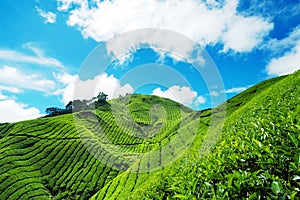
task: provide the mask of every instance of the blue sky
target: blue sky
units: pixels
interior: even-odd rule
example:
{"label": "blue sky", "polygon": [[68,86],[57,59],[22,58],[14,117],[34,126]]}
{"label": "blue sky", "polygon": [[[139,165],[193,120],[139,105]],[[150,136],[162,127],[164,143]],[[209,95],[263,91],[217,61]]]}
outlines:
{"label": "blue sky", "polygon": [[[30,1],[5,0],[0,3],[0,122],[11,122],[35,118],[43,115],[46,108],[52,106],[62,107],[73,98],[89,98],[99,91],[104,91],[111,98],[123,94],[132,92],[154,94],[179,101],[195,109],[204,109],[220,103],[224,98],[228,99],[252,85],[269,78],[291,73],[300,68],[300,0],[283,1],[257,0],[248,1],[242,0],[205,0],[201,1],[191,0],[146,0],[116,0],[110,1],[84,0]],[[196,54],[198,61],[202,59],[210,64],[202,68],[201,74],[191,62],[191,57],[196,48],[182,50],[180,56],[174,48],[172,38],[162,37],[153,42],[143,41],[143,43],[131,43],[117,44],[124,49],[120,55],[109,42],[113,37],[117,38],[129,31],[133,34],[138,33],[140,28],[156,28],[171,31],[185,37],[201,47],[204,53]],[[214,68],[220,73],[222,85],[215,84],[204,73]],[[169,47],[163,51],[158,49],[159,45]]]}

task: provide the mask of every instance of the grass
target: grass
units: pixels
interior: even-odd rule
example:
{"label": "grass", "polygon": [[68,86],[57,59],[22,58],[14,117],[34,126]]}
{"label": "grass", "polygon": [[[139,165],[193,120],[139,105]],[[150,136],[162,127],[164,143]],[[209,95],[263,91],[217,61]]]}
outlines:
{"label": "grass", "polygon": [[[291,75],[268,80],[256,85],[236,96],[217,108],[203,111],[194,111],[170,100],[155,96],[137,94],[109,101],[112,110],[102,109],[14,123],[0,125],[0,199],[296,199],[300,197],[300,125],[299,121],[300,111],[300,71]],[[225,106],[227,115],[223,126],[222,118]],[[212,119],[214,124],[211,128]]]}

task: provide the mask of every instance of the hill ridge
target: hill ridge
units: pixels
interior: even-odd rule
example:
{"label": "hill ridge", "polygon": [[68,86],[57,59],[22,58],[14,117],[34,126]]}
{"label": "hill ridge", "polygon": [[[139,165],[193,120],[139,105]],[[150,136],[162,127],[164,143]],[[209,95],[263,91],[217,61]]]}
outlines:
{"label": "hill ridge", "polygon": [[[295,188],[300,187],[293,179],[297,180],[300,175],[297,169],[300,153],[297,147],[300,143],[298,115],[300,111],[299,103],[300,91],[300,71],[293,74],[265,81],[250,88],[216,108],[202,111],[194,111],[175,102],[160,97],[145,95],[133,95],[128,99],[116,99],[109,102],[113,106],[111,111],[98,110],[81,112],[9,124],[0,124],[0,199],[128,199],[201,198],[233,198],[248,197],[259,198],[260,193],[273,199],[278,198],[284,195],[291,199],[299,194]],[[268,164],[253,164],[259,155],[263,158],[273,152],[279,152],[287,157],[291,164],[289,178],[281,178],[281,173],[285,173],[285,168],[278,164],[279,172],[267,170]],[[219,137],[219,135],[205,135],[211,120],[211,115],[216,117],[221,116],[225,106],[227,114],[224,129],[218,141],[211,137]],[[242,181],[240,188],[234,185],[233,180],[240,181],[239,176],[248,181],[256,181],[257,187],[248,186],[248,193],[241,193],[241,188],[247,188]],[[281,137],[271,130],[273,126],[279,131],[285,134],[282,139],[291,146],[285,146],[277,142]],[[203,157],[199,157],[203,143],[207,144],[207,149],[210,153]],[[272,148],[265,144],[263,137],[274,139]],[[272,114],[267,113],[278,105],[284,105]],[[260,182],[259,176],[267,177],[266,182]],[[276,147],[286,149],[288,152],[276,151]],[[257,176],[242,175],[246,172],[252,174],[257,173]],[[284,128],[287,119],[291,127]],[[214,187],[214,185],[221,185],[223,190]],[[276,154],[271,160],[280,159]],[[293,156],[289,154],[292,150],[296,153]],[[220,167],[212,164],[220,162]],[[287,179],[291,185],[285,185]],[[262,173],[259,168],[267,171]],[[239,151],[245,153],[240,156]],[[264,135],[268,130],[268,136]],[[204,175],[199,178],[198,174]]]}

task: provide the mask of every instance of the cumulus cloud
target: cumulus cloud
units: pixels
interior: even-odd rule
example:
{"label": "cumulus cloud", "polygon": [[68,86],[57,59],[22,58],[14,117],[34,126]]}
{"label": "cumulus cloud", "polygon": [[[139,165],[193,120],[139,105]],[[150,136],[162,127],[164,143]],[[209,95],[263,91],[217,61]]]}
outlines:
{"label": "cumulus cloud", "polygon": [[269,31],[273,29],[273,24],[271,24],[258,17],[249,17],[245,18],[240,16],[237,16],[234,21],[233,21],[229,30],[225,32],[222,36],[222,40],[224,43],[224,47],[223,51],[233,50],[237,52],[249,52],[254,49],[257,45],[261,43],[266,35],[268,35]]}
{"label": "cumulus cloud", "polygon": [[277,55],[292,49],[293,48],[294,48],[300,39],[300,25],[299,25],[286,37],[279,40],[275,38],[271,39],[264,45],[262,45],[262,49],[265,50],[269,50],[271,54],[276,56]]}
{"label": "cumulus cloud", "polygon": [[[273,75],[277,76],[284,75],[292,73],[297,70],[300,69],[300,26],[297,26],[289,35],[289,36],[280,40],[272,40],[268,45],[268,47],[273,51],[275,52],[280,56],[276,56],[270,60],[266,67],[266,70],[269,75]],[[286,52],[282,55],[279,54],[279,53],[284,50]]]}
{"label": "cumulus cloud", "polygon": [[20,87],[22,89],[27,89],[39,91],[44,92],[49,92],[54,89],[56,85],[54,81],[46,79],[40,77],[36,74],[33,74],[25,73],[14,67],[4,65],[4,66],[0,68],[0,84],[6,86],[6,88],[1,88],[7,90],[11,89],[9,90],[16,93],[20,91]]}
{"label": "cumulus cloud", "polygon": [[167,57],[172,57],[174,61],[185,61],[196,62],[200,64],[205,64],[205,60],[202,58],[203,48],[198,44],[182,35],[178,34],[173,31],[162,30],[158,29],[141,29],[143,30],[127,32],[118,37],[115,37],[107,41],[106,42],[107,54],[114,56],[118,60],[121,65],[132,58],[132,54],[141,48],[152,48],[160,57],[158,61],[163,61]]}
{"label": "cumulus cloud", "polygon": [[1,93],[0,95],[0,112],[1,110],[0,121],[1,123],[10,122],[16,122],[30,119],[34,119],[42,116],[40,112],[37,108],[33,107],[28,107],[28,105],[21,103],[19,103],[14,100],[9,99],[3,100],[1,100]]}
{"label": "cumulus cloud", "polygon": [[80,80],[78,75],[60,74],[55,75],[58,81],[65,84],[65,87],[56,91],[55,94],[63,96],[63,101],[65,104],[72,100],[79,99],[81,100],[86,99],[90,99],[95,96],[100,92],[103,92],[108,95],[108,98],[111,99],[119,96],[120,95],[124,95],[127,93],[132,93],[134,88],[129,84],[121,85],[120,81],[112,75],[108,76],[108,75],[104,73],[97,76],[93,79],[85,80]]}
{"label": "cumulus cloud", "polygon": [[39,15],[43,18],[44,18],[44,22],[45,24],[49,23],[51,24],[56,22],[56,14],[52,12],[46,12],[38,7],[37,6],[35,7]]}
{"label": "cumulus cloud", "polygon": [[277,75],[277,76],[289,74],[294,72],[300,69],[300,40],[299,40],[298,44],[289,52],[278,58],[275,58],[271,60],[267,66],[266,70],[269,75]]}
{"label": "cumulus cloud", "polygon": [[135,0],[93,1],[94,6],[89,5],[88,0],[58,0],[58,10],[66,12],[69,14],[67,25],[77,27],[85,38],[90,37],[97,41],[104,41],[118,34],[137,29],[146,28],[157,28],[171,30],[182,34],[192,39],[202,45],[213,45],[219,43],[224,45],[224,52],[231,50],[238,52],[249,52],[258,46],[266,35],[273,29],[273,24],[267,19],[257,16],[246,16],[237,11],[238,0],[229,0],[222,3],[213,0],[207,1],[183,0],[168,0],[164,1],[158,0]]}
{"label": "cumulus cloud", "polygon": [[194,106],[195,104],[196,106],[200,104],[205,104],[206,102],[206,98],[205,98],[201,96],[199,96],[199,98],[198,96],[194,102]]}
{"label": "cumulus cloud", "polygon": [[196,105],[203,104],[207,101],[206,100],[204,97],[200,96],[198,96],[197,92],[193,91],[192,91],[190,87],[182,86],[183,87],[175,85],[171,87],[164,91],[160,88],[157,88],[152,91],[152,95],[154,95],[170,99],[177,102],[181,103],[185,105],[190,106]]}

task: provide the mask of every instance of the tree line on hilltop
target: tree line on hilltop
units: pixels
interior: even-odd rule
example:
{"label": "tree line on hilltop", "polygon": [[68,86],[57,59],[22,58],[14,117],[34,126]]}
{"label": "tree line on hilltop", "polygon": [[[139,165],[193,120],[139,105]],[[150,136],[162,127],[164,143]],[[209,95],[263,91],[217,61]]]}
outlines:
{"label": "tree line on hilltop", "polygon": [[77,100],[71,101],[64,107],[66,108],[50,107],[46,108],[46,112],[47,116],[54,116],[64,114],[81,111],[84,110],[92,110],[98,108],[103,109],[105,110],[110,109],[110,105],[107,101],[107,97],[108,95],[102,92],[101,92],[96,96],[89,100]]}

